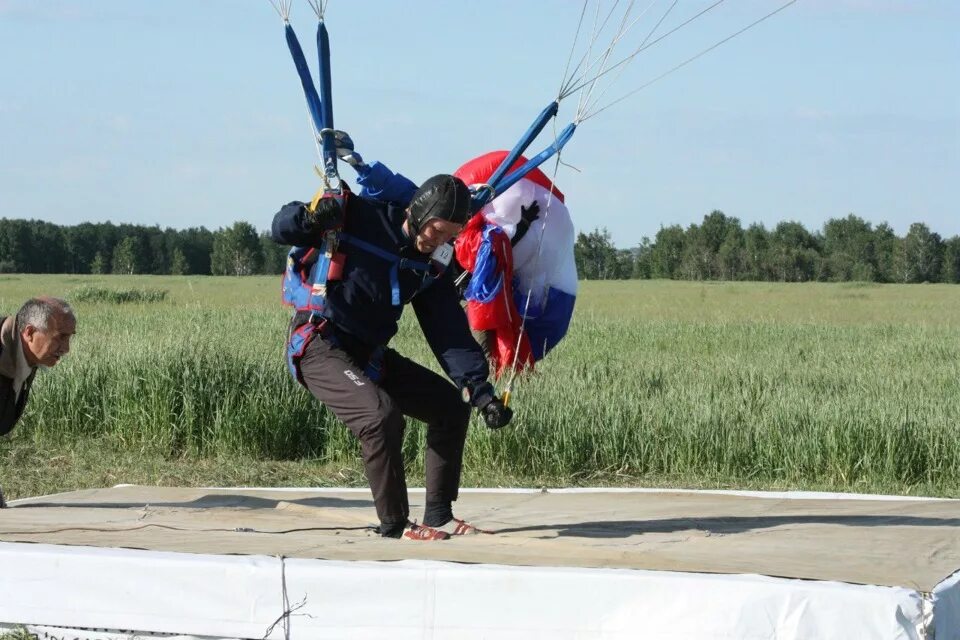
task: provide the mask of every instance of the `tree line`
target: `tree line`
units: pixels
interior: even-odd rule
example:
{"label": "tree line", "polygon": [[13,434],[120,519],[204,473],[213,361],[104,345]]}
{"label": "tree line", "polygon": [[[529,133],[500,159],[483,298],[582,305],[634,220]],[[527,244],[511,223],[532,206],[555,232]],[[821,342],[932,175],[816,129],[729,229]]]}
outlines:
{"label": "tree line", "polygon": [[64,226],[42,221],[2,218],[0,222],[0,273],[25,273],[223,275],[277,274],[283,272],[288,248],[274,243],[266,233],[258,234],[254,226],[246,222],[238,222],[229,227],[213,231],[200,227],[182,230],[126,224],[92,223]]}
{"label": "tree line", "polygon": [[639,246],[629,249],[616,249],[606,228],[578,234],[574,251],[580,279],[631,279],[660,278],[694,280],[741,280],[794,282],[817,281],[866,281],[887,283],[960,282],[960,235],[945,240],[923,223],[913,223],[904,237],[898,237],[887,223],[875,226],[855,215],[827,221],[821,231],[811,232],[798,222],[781,222],[770,231],[761,224],[752,224],[744,230],[737,218],[713,210],[699,225],[693,224],[685,229],[678,225],[662,227],[652,241],[645,237]]}
{"label": "tree line", "polygon": [[[582,279],[615,279],[660,278],[697,280],[822,281],[921,282],[960,283],[960,235],[945,240],[922,223],[913,223],[904,237],[898,237],[886,222],[876,226],[854,215],[828,221],[820,231],[810,232],[799,222],[781,222],[771,230],[755,223],[744,229],[738,219],[713,210],[699,225],[662,227],[653,240],[644,237],[640,245],[630,249],[617,249],[606,228],[578,234],[574,252],[578,271]],[[0,273],[20,273],[226,275],[279,274],[284,268],[288,247],[278,245],[246,221],[213,231],[200,227],[182,230],[126,224],[92,223],[64,226],[42,221],[4,218],[0,220]]]}

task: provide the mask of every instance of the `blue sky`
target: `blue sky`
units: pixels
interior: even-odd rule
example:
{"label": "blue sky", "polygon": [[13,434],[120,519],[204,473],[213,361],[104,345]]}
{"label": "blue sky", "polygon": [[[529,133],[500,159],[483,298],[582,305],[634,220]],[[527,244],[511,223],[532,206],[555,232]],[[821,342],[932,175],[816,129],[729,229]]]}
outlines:
{"label": "blue sky", "polygon": [[[580,125],[564,156],[556,177],[580,231],[606,226],[619,246],[633,246],[663,226],[698,222],[713,209],[770,227],[789,218],[817,230],[827,219],[853,213],[874,223],[889,222],[900,235],[918,220],[945,236],[960,235],[960,4],[954,0],[801,0],[773,18]],[[66,225],[89,220],[216,228],[243,219],[265,229],[279,204],[309,197],[318,185],[304,102],[283,38],[282,24],[266,0],[74,0],[0,0],[0,216],[38,218]],[[332,46],[336,125],[352,134],[366,159],[381,159],[418,182],[491,149],[508,148],[558,91],[583,3],[571,0],[403,0],[331,1],[326,15]],[[630,91],[779,6],[783,0],[730,0],[637,57],[603,95],[602,104]],[[304,0],[295,0],[292,21],[315,70],[314,16]],[[670,2],[659,0],[624,40],[623,53],[637,45]],[[702,0],[680,0],[658,34],[707,6]],[[574,117],[575,97],[561,106],[561,126]]]}

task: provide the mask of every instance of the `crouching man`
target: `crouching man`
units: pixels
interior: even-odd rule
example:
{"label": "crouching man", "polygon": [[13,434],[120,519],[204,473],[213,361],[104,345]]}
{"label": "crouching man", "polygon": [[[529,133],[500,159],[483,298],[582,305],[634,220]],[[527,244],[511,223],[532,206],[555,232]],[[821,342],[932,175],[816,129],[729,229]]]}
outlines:
{"label": "crouching man", "polygon": [[[19,420],[27,403],[31,386],[38,368],[55,366],[70,350],[70,340],[76,329],[76,320],[71,308],[64,300],[50,297],[37,297],[27,301],[14,316],[0,317],[0,436],[9,433]],[[6,505],[0,488],[0,509]]]}

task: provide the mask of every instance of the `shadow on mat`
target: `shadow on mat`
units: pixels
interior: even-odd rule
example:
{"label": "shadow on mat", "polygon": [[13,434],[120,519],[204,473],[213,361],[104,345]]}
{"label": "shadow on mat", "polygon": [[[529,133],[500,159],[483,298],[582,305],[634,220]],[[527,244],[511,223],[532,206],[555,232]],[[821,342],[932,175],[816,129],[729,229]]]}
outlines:
{"label": "shadow on mat", "polygon": [[156,507],[185,508],[229,508],[252,509],[276,509],[280,503],[288,503],[307,507],[328,508],[372,508],[374,504],[371,499],[349,499],[318,496],[287,500],[266,498],[265,497],[232,494],[209,494],[191,501],[181,502],[120,502],[35,502],[17,505],[12,508],[58,507],[81,508],[110,508],[114,509]]}
{"label": "shadow on mat", "polygon": [[960,527],[960,518],[946,518],[888,515],[815,515],[806,515],[738,517],[680,518],[653,520],[607,521],[540,525],[497,529],[497,533],[513,533],[543,531],[556,531],[558,537],[607,538],[622,538],[649,533],[668,533],[694,530],[703,531],[716,535],[734,534],[788,525],[821,524],[861,527],[899,526]]}

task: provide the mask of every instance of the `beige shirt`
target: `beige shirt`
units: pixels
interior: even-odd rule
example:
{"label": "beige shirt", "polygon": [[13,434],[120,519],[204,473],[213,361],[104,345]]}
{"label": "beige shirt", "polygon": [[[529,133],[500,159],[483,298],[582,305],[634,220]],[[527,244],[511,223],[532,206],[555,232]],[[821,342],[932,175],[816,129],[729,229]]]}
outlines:
{"label": "beige shirt", "polygon": [[17,333],[16,338],[14,352],[14,360],[15,366],[13,379],[13,388],[18,400],[24,383],[35,370],[36,368],[29,365],[23,352],[21,337]]}

